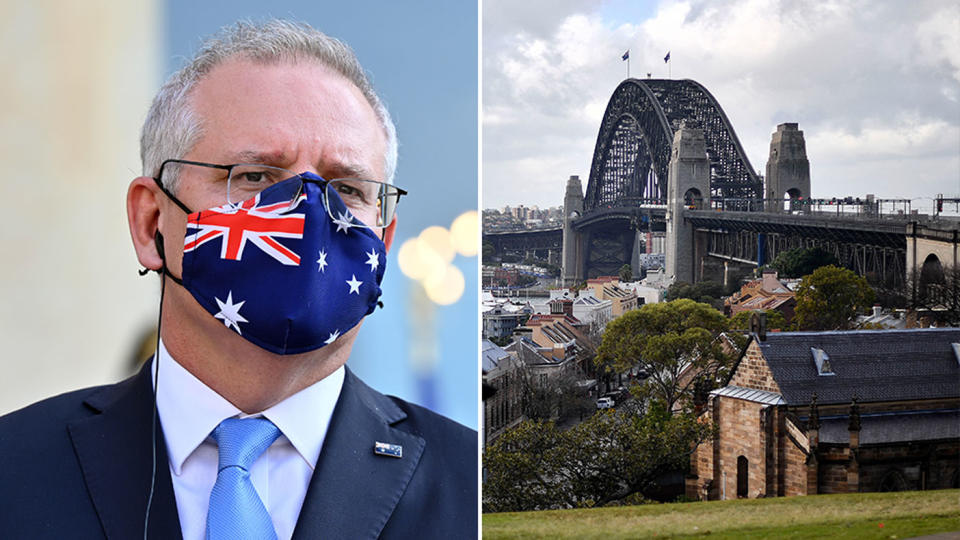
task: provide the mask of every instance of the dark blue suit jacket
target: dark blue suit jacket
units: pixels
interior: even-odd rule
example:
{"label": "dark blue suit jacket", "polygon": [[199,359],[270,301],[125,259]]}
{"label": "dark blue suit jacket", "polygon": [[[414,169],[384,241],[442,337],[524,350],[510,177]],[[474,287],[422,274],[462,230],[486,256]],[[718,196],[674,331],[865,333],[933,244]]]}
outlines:
{"label": "dark blue suit jacket", "polygon": [[[478,506],[476,432],[422,408],[372,390],[348,370],[294,534],[294,538],[476,538]],[[151,421],[153,402],[149,370],[145,370],[118,384],[82,390],[51,398],[0,418],[0,538],[141,538],[152,470]],[[157,458],[156,483],[149,525],[149,538],[181,538],[162,429],[158,429],[155,449]],[[373,450],[375,441],[402,445],[403,458],[376,455]]]}

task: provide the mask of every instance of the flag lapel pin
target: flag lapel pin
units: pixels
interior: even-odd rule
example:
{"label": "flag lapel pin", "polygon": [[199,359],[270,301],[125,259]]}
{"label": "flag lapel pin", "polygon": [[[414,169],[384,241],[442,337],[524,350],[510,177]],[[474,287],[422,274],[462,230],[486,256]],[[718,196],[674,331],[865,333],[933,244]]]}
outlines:
{"label": "flag lapel pin", "polygon": [[402,458],[402,446],[388,443],[380,442],[375,442],[374,452],[378,455],[388,456],[398,458]]}

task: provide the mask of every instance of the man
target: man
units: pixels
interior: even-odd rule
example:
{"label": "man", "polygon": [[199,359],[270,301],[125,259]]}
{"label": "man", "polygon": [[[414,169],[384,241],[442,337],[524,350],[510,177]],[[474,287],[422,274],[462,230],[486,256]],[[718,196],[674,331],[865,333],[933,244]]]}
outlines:
{"label": "man", "polygon": [[397,157],[394,126],[351,51],[339,42],[303,25],[273,20],[262,25],[238,24],[207,42],[189,65],[170,77],[157,96],[145,122],[141,144],[145,175],[133,180],[126,196],[130,231],[140,264],[162,275],[159,354],[139,374],[119,384],[83,390],[46,400],[0,419],[0,536],[7,538],[222,538],[272,538],[473,537],[477,532],[476,433],[438,415],[368,388],[344,366],[365,316],[374,310],[395,225],[394,208],[403,191],[390,185]]}

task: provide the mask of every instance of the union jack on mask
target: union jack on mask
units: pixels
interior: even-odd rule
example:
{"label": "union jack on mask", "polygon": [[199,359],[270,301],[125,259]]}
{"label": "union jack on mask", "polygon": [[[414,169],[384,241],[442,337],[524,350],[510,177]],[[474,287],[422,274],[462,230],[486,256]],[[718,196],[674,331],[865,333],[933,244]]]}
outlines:
{"label": "union jack on mask", "polygon": [[[189,214],[184,244],[182,284],[202,307],[226,326],[254,344],[276,354],[294,354],[313,350],[331,343],[373,311],[377,304],[386,261],[384,244],[372,230],[360,226],[338,196],[331,195],[329,215],[324,205],[324,189],[314,182],[302,182],[303,190],[292,205],[291,200],[302,184],[295,177],[271,186],[250,199]],[[322,182],[321,177],[305,172],[303,178]],[[332,220],[330,214],[341,217]]]}

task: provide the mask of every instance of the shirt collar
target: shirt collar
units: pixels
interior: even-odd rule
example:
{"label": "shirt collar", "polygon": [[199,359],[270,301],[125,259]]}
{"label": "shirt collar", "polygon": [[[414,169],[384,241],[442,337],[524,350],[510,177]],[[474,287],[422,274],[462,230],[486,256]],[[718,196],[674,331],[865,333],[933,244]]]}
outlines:
{"label": "shirt collar", "polygon": [[169,354],[161,340],[159,344],[160,361],[153,364],[155,370],[162,364],[157,375],[158,384],[156,392],[157,406],[173,473],[180,476],[184,462],[204,441],[223,419],[237,416],[257,416],[261,414],[275,424],[308,465],[314,469],[345,377],[343,365],[323,379],[256,415],[246,415],[183,367]]}

